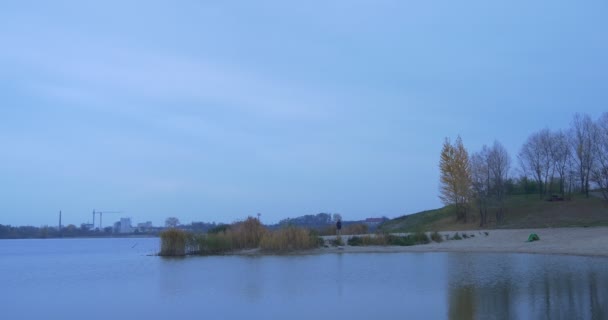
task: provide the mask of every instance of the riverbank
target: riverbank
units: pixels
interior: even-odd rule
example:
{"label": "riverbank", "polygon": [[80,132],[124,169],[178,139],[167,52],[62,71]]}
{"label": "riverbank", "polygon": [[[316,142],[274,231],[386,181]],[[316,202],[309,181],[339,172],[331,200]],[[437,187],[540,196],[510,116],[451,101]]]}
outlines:
{"label": "riverbank", "polygon": [[[316,254],[339,253],[385,253],[408,252],[473,252],[506,253],[560,254],[569,255],[598,256],[608,257],[608,227],[577,228],[506,229],[496,230],[446,231],[440,233],[444,239],[446,235],[453,238],[456,233],[468,236],[460,240],[452,240],[412,246],[359,246],[325,247],[309,250],[298,251],[291,254]],[[256,255],[265,254],[256,249],[233,253],[239,255]],[[530,233],[539,235],[540,241],[527,242]],[[334,237],[323,237],[328,240]],[[345,235],[343,239],[350,237]]]}

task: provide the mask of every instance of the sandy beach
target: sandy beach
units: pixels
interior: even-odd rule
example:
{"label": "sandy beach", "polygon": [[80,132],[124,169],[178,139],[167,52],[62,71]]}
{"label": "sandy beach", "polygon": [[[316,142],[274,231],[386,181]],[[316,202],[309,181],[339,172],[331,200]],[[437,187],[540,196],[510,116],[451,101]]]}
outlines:
{"label": "sandy beach", "polygon": [[[465,234],[475,236],[466,239],[445,241],[438,243],[433,242],[429,244],[403,247],[399,246],[369,246],[359,247],[351,246],[322,248],[313,250],[311,254],[333,253],[408,252],[490,252],[552,254],[583,255],[588,256],[603,256],[608,257],[608,227],[594,227],[590,228],[557,228],[533,229],[485,230],[457,231],[460,235]],[[528,236],[532,233],[538,234],[540,241],[527,242]],[[440,232],[442,236],[446,234],[453,236],[455,232]],[[484,232],[488,233],[487,237]]]}

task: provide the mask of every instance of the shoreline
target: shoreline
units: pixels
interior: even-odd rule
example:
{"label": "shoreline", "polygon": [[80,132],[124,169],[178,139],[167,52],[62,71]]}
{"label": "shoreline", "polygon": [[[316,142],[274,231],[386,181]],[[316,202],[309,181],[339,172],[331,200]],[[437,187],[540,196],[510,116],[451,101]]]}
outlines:
{"label": "shoreline", "polygon": [[[574,227],[568,228],[516,229],[500,229],[457,231],[446,231],[438,232],[443,236],[448,235],[452,236],[456,233],[475,236],[459,240],[450,240],[410,246],[357,246],[325,247],[309,250],[304,250],[282,253],[267,253],[257,249],[245,250],[231,253],[227,255],[255,256],[274,255],[305,255],[359,253],[416,253],[439,252],[488,253],[508,253],[541,254],[604,257],[608,257],[608,227]],[[539,235],[540,241],[527,242],[528,236],[532,233]],[[343,238],[354,237],[358,235],[342,235]],[[336,238],[332,236],[324,239]],[[484,232],[488,233],[487,237]]]}

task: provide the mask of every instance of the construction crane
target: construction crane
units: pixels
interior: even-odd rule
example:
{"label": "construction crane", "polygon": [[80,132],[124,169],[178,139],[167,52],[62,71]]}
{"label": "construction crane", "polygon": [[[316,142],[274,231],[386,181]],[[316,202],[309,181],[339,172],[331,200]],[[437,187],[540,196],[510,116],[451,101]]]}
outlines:
{"label": "construction crane", "polygon": [[122,211],[99,211],[93,210],[93,229],[95,229],[94,224],[95,226],[95,218],[96,214],[99,214],[99,230],[102,230],[102,217],[104,213],[122,213]]}

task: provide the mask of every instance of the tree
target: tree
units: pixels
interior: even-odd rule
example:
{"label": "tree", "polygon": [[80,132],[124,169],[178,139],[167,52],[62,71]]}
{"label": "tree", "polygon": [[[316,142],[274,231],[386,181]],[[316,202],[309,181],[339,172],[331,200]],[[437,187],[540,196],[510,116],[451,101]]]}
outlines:
{"label": "tree", "polygon": [[487,156],[487,165],[489,173],[489,184],[488,189],[495,199],[498,207],[496,214],[496,222],[501,223],[504,217],[504,202],[506,191],[506,182],[508,178],[508,173],[510,169],[511,159],[507,151],[501,143],[497,141],[495,141]]}
{"label": "tree", "polygon": [[488,208],[492,203],[496,210],[496,223],[501,223],[504,217],[504,200],[506,196],[508,176],[511,160],[507,151],[500,142],[495,141],[490,149],[485,144],[481,151],[473,154],[470,160],[472,183],[472,189],[478,206],[480,211],[480,226],[483,226],[487,221],[487,212]]}
{"label": "tree", "polygon": [[567,135],[562,131],[560,130],[552,134],[552,150],[551,154],[552,160],[555,170],[559,176],[559,191],[564,197],[565,193],[565,182],[568,177],[570,172],[571,160],[571,155],[569,143]]}
{"label": "tree", "polygon": [[575,115],[571,125],[570,134],[572,153],[575,157],[581,191],[588,197],[589,193],[591,169],[592,169],[594,160],[593,151],[595,140],[595,127],[591,118],[587,115],[581,115],[577,113]]}
{"label": "tree", "polygon": [[165,227],[169,228],[173,228],[177,227],[180,223],[179,219],[175,217],[170,217],[165,220]]}
{"label": "tree", "polygon": [[457,220],[461,220],[466,223],[467,221],[467,210],[471,197],[471,186],[472,188],[471,175],[468,154],[462,143],[462,139],[458,136],[454,144],[449,143],[451,142],[446,137],[440,157],[440,198],[445,205],[454,205],[457,213]]}
{"label": "tree", "polygon": [[548,180],[549,173],[552,168],[551,161],[550,133],[548,129],[545,129],[537,133],[530,135],[522,147],[519,156],[520,165],[525,175],[532,174],[539,187],[539,196],[542,200],[544,194],[546,193],[546,187]]}
{"label": "tree", "polygon": [[594,149],[594,165],[591,171],[591,179],[597,184],[604,199],[608,201],[608,112],[606,112],[596,121],[596,143]]}
{"label": "tree", "polygon": [[473,194],[479,210],[480,218],[480,226],[487,224],[487,213],[489,194],[489,186],[490,174],[488,166],[488,156],[489,152],[488,147],[484,145],[481,151],[472,154],[470,161]]}

